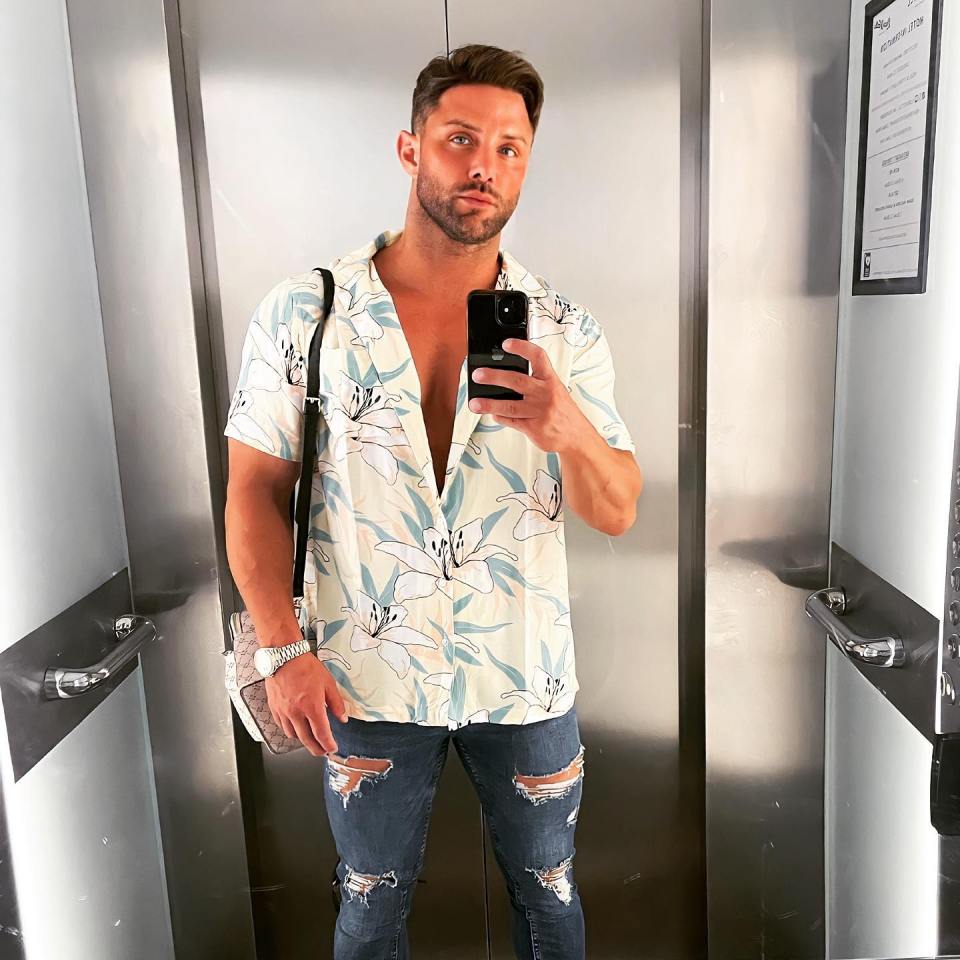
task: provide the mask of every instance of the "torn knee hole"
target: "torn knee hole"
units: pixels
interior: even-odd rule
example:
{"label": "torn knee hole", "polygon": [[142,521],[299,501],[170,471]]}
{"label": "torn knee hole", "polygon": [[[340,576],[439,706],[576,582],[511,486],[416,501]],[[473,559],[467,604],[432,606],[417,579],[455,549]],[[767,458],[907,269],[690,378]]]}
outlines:
{"label": "torn knee hole", "polygon": [[566,767],[556,773],[545,775],[529,775],[517,774],[514,778],[514,783],[518,792],[535,804],[566,795],[583,776],[584,756],[584,748],[582,744],[577,755]]}
{"label": "torn knee hole", "polygon": [[345,808],[350,796],[358,792],[364,781],[381,779],[385,777],[393,767],[392,760],[360,757],[354,755],[343,757],[335,753],[327,754],[330,786],[342,797]]}
{"label": "torn knee hole", "polygon": [[397,887],[397,878],[395,872],[391,870],[381,874],[362,874],[346,864],[345,880],[343,885],[351,897],[355,897],[368,906],[368,895],[379,885]]}
{"label": "torn knee hole", "polygon": [[572,864],[572,856],[561,862],[557,867],[538,869],[527,867],[527,871],[533,873],[544,888],[552,890],[563,903],[570,904],[572,897],[572,888],[568,872]]}

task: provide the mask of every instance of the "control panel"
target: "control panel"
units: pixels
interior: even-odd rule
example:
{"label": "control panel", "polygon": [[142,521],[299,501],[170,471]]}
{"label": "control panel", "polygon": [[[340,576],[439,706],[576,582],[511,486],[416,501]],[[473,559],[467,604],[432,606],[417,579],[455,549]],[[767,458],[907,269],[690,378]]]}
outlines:
{"label": "control panel", "polygon": [[941,628],[940,661],[937,696],[936,729],[937,733],[960,733],[960,410],[958,413],[954,449],[948,529],[944,606]]}

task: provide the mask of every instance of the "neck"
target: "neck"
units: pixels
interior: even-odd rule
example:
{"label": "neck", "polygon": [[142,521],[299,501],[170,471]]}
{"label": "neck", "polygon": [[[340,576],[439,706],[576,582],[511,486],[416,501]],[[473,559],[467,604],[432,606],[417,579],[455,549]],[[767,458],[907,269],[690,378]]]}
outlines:
{"label": "neck", "polygon": [[408,209],[403,231],[395,241],[374,256],[378,272],[385,283],[429,298],[460,302],[472,289],[491,289],[495,287],[499,272],[499,234],[480,244],[465,244],[450,239],[417,205],[416,209]]}

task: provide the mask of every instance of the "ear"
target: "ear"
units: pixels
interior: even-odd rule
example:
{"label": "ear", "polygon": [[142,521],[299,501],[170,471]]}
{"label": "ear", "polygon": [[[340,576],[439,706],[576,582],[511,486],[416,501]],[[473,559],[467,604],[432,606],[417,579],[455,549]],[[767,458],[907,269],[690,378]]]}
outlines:
{"label": "ear", "polygon": [[397,153],[404,170],[411,176],[416,176],[419,168],[419,136],[404,130],[399,133],[396,145]]}

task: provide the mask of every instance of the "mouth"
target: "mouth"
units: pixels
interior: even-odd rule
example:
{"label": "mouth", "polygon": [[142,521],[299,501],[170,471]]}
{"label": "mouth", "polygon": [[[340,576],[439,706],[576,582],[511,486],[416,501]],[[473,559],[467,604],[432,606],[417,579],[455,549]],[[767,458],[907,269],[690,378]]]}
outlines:
{"label": "mouth", "polygon": [[464,194],[459,194],[457,199],[460,199],[472,206],[490,206],[494,205],[492,200],[488,199],[481,194],[477,193],[466,193]]}

